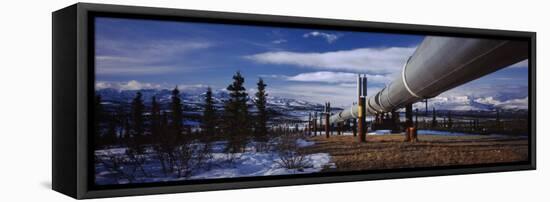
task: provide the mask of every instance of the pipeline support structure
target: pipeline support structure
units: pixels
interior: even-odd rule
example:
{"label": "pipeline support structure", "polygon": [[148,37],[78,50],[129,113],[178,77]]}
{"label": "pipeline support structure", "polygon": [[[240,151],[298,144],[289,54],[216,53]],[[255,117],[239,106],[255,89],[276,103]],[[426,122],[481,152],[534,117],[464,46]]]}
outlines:
{"label": "pipeline support structure", "polygon": [[366,107],[367,83],[367,79],[366,75],[359,75],[357,79],[358,101],[358,112],[357,116],[358,128],[358,132],[359,136],[358,141],[362,143],[362,142],[366,142],[366,133],[368,129],[366,125],[366,115],[365,111]]}
{"label": "pipeline support structure", "polygon": [[[434,97],[446,91],[491,73],[519,62],[528,58],[528,43],[524,41],[453,37],[427,36],[405,63],[399,76],[380,91],[366,98],[366,91],[364,100],[359,96],[359,103],[331,116],[325,123],[336,123],[355,118],[370,115],[381,117],[385,114],[393,112],[408,105]],[[359,134],[359,138],[362,138],[362,133],[366,132],[365,122],[358,121]],[[361,87],[358,80],[358,88]]]}

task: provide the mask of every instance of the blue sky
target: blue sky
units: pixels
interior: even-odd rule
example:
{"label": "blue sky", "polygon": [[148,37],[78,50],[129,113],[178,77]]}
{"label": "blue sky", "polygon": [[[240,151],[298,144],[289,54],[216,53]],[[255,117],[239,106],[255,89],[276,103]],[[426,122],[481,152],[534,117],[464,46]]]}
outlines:
{"label": "blue sky", "polygon": [[[425,36],[411,35],[286,28],[197,23],[107,18],[96,18],[96,88],[140,89],[147,88],[173,88],[176,84],[183,89],[188,88],[210,86],[214,89],[224,89],[231,81],[231,75],[240,70],[245,77],[246,88],[253,92],[259,76],[267,82],[269,93],[274,96],[298,98],[320,103],[331,100],[337,106],[346,106],[355,100],[355,74],[364,73],[369,75],[369,94],[377,92],[396,77],[405,61],[422,41]],[[490,97],[494,100],[481,100],[488,102],[505,102],[509,100],[526,98],[527,70],[525,62],[509,67],[447,92],[441,96],[457,97],[466,96],[470,99],[484,99]],[[471,89],[484,89],[476,91],[472,94]]]}

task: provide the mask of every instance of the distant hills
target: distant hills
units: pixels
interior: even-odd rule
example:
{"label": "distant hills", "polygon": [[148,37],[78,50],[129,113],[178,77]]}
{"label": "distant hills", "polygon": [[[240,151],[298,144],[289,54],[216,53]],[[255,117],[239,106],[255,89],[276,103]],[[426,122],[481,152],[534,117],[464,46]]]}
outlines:
{"label": "distant hills", "polygon": [[[142,93],[143,100],[146,105],[150,104],[154,95],[163,109],[168,109],[171,98],[171,90],[166,89],[120,90],[109,88],[103,89],[97,90],[96,93],[100,95],[102,99],[102,105],[113,110],[118,106],[128,107],[130,103],[138,91]],[[284,115],[288,118],[294,118],[299,119],[308,116],[309,113],[315,111],[322,111],[324,106],[322,104],[314,103],[302,100],[272,96],[267,96],[267,107],[275,116],[280,116]],[[194,88],[180,89],[180,98],[182,99],[186,113],[201,112],[205,101],[206,87],[194,87]],[[213,90],[213,98],[215,103],[215,107],[222,111],[224,101],[229,98],[228,92],[224,90]],[[254,95],[249,95],[249,99],[248,103],[250,112],[254,112],[256,110],[252,99]],[[338,108],[333,108],[333,110],[341,110]]]}
{"label": "distant hills", "polygon": [[[497,108],[504,112],[516,114],[515,112],[526,113],[527,109],[527,98],[523,99],[510,99],[506,101],[500,101],[493,97],[479,98],[464,96],[448,97],[440,96],[429,100],[428,110],[431,111],[433,106],[438,111],[453,111],[457,114],[470,115],[482,115],[488,111],[495,111]],[[171,90],[165,89],[120,90],[111,88],[106,88],[95,91],[102,97],[102,104],[109,110],[115,110],[117,106],[127,107],[138,91],[142,92],[143,100],[147,106],[154,95],[163,109],[168,110],[171,97]],[[304,119],[313,111],[321,112],[324,106],[321,104],[298,99],[288,98],[273,96],[268,96],[267,101],[268,110],[273,114],[275,118],[288,119]],[[184,104],[185,113],[192,114],[200,114],[203,108],[207,87],[199,86],[194,87],[187,87],[180,89],[180,96]],[[218,110],[223,110],[223,102],[229,98],[228,92],[223,90],[213,90],[213,95],[215,106]],[[253,113],[255,109],[252,99],[254,95],[249,93],[249,110]],[[421,113],[426,109],[424,103],[416,103],[413,108],[418,108]],[[332,112],[339,112],[342,108],[333,108]]]}

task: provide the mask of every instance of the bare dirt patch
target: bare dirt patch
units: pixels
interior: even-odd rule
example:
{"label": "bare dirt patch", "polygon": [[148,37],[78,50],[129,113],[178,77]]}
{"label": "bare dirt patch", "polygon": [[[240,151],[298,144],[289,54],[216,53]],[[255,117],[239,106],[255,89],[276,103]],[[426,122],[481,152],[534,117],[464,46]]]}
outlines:
{"label": "bare dirt patch", "polygon": [[367,136],[367,143],[358,143],[356,137],[350,136],[332,136],[328,139],[323,136],[311,137],[310,140],[316,141],[315,145],[305,148],[306,152],[311,153],[325,152],[330,154],[332,161],[336,166],[336,168],[327,168],[323,171],[343,171],[411,168],[441,166],[460,165],[468,165],[511,162],[528,161],[528,140],[524,138],[510,137],[495,137],[478,135],[464,136],[450,136],[418,135],[419,142],[413,143],[403,142],[405,135],[381,135],[379,136]]}

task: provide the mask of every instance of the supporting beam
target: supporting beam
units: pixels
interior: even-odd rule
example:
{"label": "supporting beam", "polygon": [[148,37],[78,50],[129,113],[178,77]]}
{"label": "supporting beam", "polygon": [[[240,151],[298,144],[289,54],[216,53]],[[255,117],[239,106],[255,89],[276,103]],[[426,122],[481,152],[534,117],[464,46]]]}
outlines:
{"label": "supporting beam", "polygon": [[357,135],[357,119],[352,119],[352,128],[353,136],[356,137]]}
{"label": "supporting beam", "polygon": [[415,110],[415,128],[419,129],[418,128],[418,111],[419,111],[417,107]]}
{"label": "supporting beam", "polygon": [[[405,63],[399,76],[379,92],[372,95],[367,101],[366,112],[370,115],[387,112],[410,103],[415,103],[424,99],[434,97],[448,90],[466,83],[528,58],[528,43],[518,40],[500,40],[431,36],[427,36]],[[357,117],[357,106],[353,106],[348,109],[336,114],[331,117],[331,122],[341,122],[348,119]]]}
{"label": "supporting beam", "polygon": [[330,124],[329,120],[330,122],[330,102],[327,102],[325,105],[325,130],[326,138],[329,138],[330,136],[331,129],[329,128],[331,128]]}
{"label": "supporting beam", "polygon": [[366,106],[367,82],[367,78],[363,76],[359,75],[358,78],[358,117],[357,115],[358,123],[358,130],[359,136],[358,141],[361,143],[366,142],[366,136],[367,128],[365,120],[366,116]]}
{"label": "supporting beam", "polygon": [[313,135],[316,136],[317,134],[317,112],[314,112],[313,119]]}
{"label": "supporting beam", "polygon": [[310,112],[309,114],[307,126],[305,129],[306,130],[306,134],[309,136],[311,136],[312,122],[312,116]]}
{"label": "supporting beam", "polygon": [[319,120],[318,118],[319,124],[319,136],[323,135],[322,134],[322,129],[323,131],[322,126],[322,121],[323,117],[321,112],[319,115]]}
{"label": "supporting beam", "polygon": [[413,117],[412,102],[411,104],[407,104],[405,107],[405,115],[406,119],[405,126],[405,132],[406,138],[405,136],[405,141],[410,142],[416,142],[417,140],[417,130],[413,122]]}

